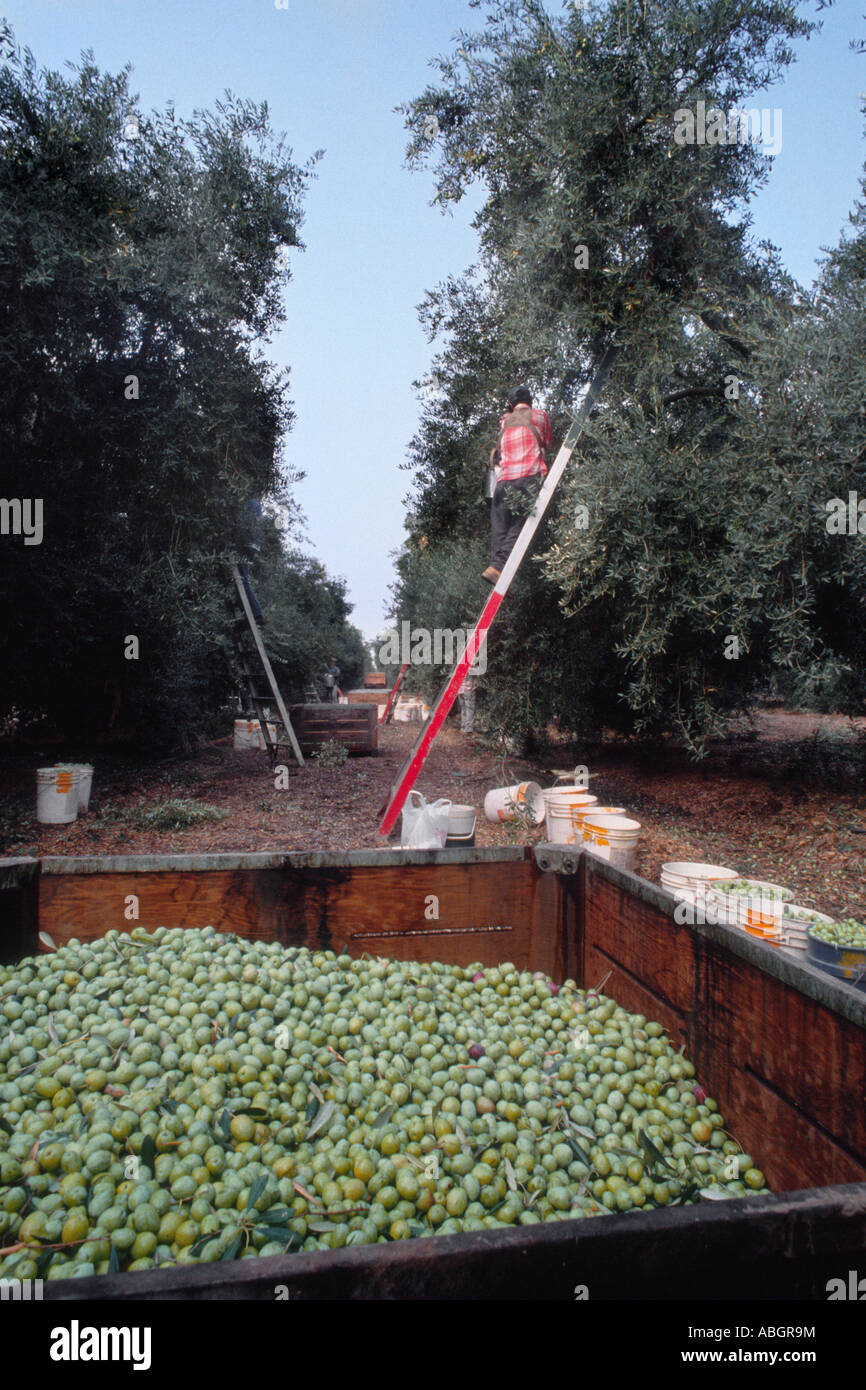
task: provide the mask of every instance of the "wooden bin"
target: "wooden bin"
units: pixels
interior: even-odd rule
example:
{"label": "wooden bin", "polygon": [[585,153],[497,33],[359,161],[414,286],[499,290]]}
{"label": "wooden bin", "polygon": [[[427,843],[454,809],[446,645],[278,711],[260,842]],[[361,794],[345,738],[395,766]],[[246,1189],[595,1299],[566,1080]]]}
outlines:
{"label": "wooden bin", "polygon": [[369,704],[377,706],[386,705],[392,692],[387,689],[362,689],[347,692],[347,697],[350,704]]}
{"label": "wooden bin", "polygon": [[374,705],[320,703],[291,706],[289,716],[303,754],[308,757],[324,744],[331,741],[347,748],[351,754],[376,754],[378,747],[378,711]]}
{"label": "wooden bin", "polygon": [[[703,1084],[717,1098],[733,1133],[764,1170],[774,1193],[760,1197],[315,1253],[45,1283],[45,1299],[273,1299],[275,1284],[286,1285],[290,1298],[570,1298],[575,1283],[587,1285],[591,1298],[746,1299],[826,1298],[826,1282],[858,1267],[866,1239],[866,998],[856,990],[730,926],[676,924],[672,894],[581,852],[544,844],[538,847],[306,854],[202,855],[0,861],[0,881],[9,896],[2,921],[10,955],[35,952],[38,928],[58,942],[132,928],[123,918],[126,895],[136,894],[141,926],[206,926],[290,945],[463,964],[504,961],[595,987],[664,1024],[675,1047],[683,1044]],[[431,893],[438,897],[439,919],[430,922],[423,911]]]}

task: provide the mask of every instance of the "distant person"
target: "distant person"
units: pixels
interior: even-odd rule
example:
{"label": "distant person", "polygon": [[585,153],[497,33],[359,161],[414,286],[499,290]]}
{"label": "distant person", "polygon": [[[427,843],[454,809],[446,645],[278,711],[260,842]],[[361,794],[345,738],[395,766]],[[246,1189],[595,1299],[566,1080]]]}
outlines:
{"label": "distant person", "polygon": [[331,665],[326,671],[324,677],[328,700],[332,702],[339,702],[341,692],[339,688],[339,682],[341,678],[341,670],[337,663],[336,658],[331,658]]}
{"label": "distant person", "polygon": [[475,678],[467,674],[458,692],[460,711],[460,726],[461,732],[474,732],[475,720],[476,692],[476,683]]}
{"label": "distant person", "polygon": [[511,391],[507,401],[507,413],[501,417],[499,443],[491,452],[490,466],[498,471],[491,504],[491,565],[483,572],[483,579],[495,585],[513,549],[529,510],[536,497],[547,471],[545,452],[552,448],[552,429],[547,412],[532,407],[532,394],[526,386]]}

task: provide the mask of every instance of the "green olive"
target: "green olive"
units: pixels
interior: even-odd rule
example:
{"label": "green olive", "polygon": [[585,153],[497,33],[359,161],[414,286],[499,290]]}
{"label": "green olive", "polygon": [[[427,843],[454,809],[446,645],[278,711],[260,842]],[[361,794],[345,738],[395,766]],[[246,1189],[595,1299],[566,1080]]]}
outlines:
{"label": "green olive", "polygon": [[[0,969],[0,1008],[15,1029],[0,1041],[0,1229],[4,1242],[66,1245],[51,1262],[49,1278],[109,1271],[112,1248],[123,1270],[220,1260],[232,1246],[243,1259],[283,1251],[264,1214],[282,1206],[279,1222],[308,1250],[590,1216],[600,1203],[613,1212],[669,1204],[691,1187],[723,1182],[738,1193],[764,1190],[764,1176],[726,1133],[716,1102],[694,1103],[692,1063],[675,1051],[661,1026],[569,983],[553,995],[547,980],[506,963],[494,969],[360,959],[222,936],[212,929],[133,930],[131,941],[115,931],[90,944],[71,940],[56,953]],[[17,1273],[34,1258],[20,1252],[0,1259],[0,1275]],[[334,1222],[331,1231],[313,1229],[323,1209]],[[638,1141],[641,1128],[655,1150]]]}

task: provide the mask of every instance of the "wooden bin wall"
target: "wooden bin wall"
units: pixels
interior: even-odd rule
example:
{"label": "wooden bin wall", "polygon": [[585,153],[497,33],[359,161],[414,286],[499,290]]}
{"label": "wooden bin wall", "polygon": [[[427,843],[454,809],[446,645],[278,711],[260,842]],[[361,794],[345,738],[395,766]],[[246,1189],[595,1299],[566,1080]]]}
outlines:
{"label": "wooden bin wall", "polygon": [[[92,940],[110,929],[129,930],[134,926],[213,927],[246,936],[321,949],[392,956],[399,959],[443,960],[459,964],[512,962],[520,969],[542,969],[562,979],[577,969],[575,906],[560,893],[556,876],[542,873],[522,849],[454,849],[439,851],[361,851],[345,854],[154,856],[44,860],[39,887],[40,925],[59,945],[73,936]],[[124,911],[134,895],[137,920],[127,920]],[[560,920],[563,912],[572,914],[570,922]]]}
{"label": "wooden bin wall", "polygon": [[378,751],[378,712],[375,706],[363,704],[324,703],[291,706],[290,719],[304,757],[313,753],[325,743],[333,741],[346,748],[353,754],[369,754]]}
{"label": "wooden bin wall", "polygon": [[630,874],[620,874],[586,854],[579,867],[577,895],[582,906],[579,974],[591,986],[606,978],[604,989],[626,1008],[662,1021],[675,1045],[683,1044],[705,1088],[716,1098],[743,1147],[761,1164],[774,1191],[866,1180],[866,996],[736,927],[677,925],[670,896]]}

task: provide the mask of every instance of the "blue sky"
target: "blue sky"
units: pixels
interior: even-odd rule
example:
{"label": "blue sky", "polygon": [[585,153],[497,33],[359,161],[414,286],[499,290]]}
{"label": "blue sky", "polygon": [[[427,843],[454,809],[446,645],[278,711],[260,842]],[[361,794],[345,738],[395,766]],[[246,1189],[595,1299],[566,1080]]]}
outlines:
{"label": "blue sky", "polygon": [[[286,133],[299,163],[320,147],[327,151],[309,191],[303,237],[308,250],[293,254],[287,323],[268,349],[274,361],[290,365],[297,422],[287,441],[286,460],[308,474],[297,495],[307,518],[308,546],[333,573],[346,577],[357,625],[370,637],[383,627],[392,554],[402,544],[404,507],[411,476],[399,468],[418,421],[419,404],[410,384],[427,372],[432,354],[415,316],[426,289],[473,262],[475,249],[470,206],[459,206],[451,218],[430,207],[431,179],[404,169],[405,130],[393,108],[436,79],[428,60],[449,50],[457,28],[476,28],[480,15],[463,0],[289,0],[285,10],[266,0],[5,0],[0,9],[41,66],[57,68],[92,47],[98,66],[110,70],[133,64],[133,85],[146,109],[173,101],[180,115],[212,105],[225,89],[269,104],[273,127]],[[797,60],[784,81],[755,103],[782,109],[783,140],[768,184],[753,206],[755,236],[780,245],[786,266],[802,282],[811,284],[820,247],[836,243],[856,197],[864,154],[860,93],[866,91],[866,59],[849,52],[848,40],[866,33],[862,0],[839,0],[823,17],[823,33],[797,46]],[[367,421],[361,440],[354,440],[351,421],[360,406]]]}

